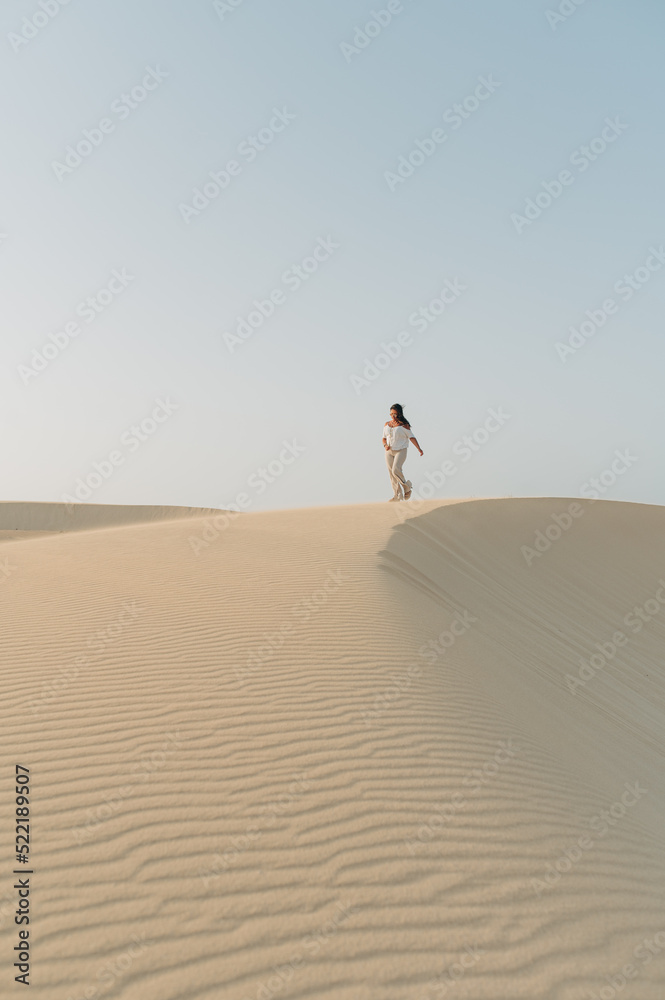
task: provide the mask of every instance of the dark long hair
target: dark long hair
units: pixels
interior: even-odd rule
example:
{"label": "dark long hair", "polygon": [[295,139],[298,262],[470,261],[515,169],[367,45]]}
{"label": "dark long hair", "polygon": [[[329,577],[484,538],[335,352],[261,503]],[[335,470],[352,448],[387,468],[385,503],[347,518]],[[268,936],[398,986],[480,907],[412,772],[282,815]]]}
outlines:
{"label": "dark long hair", "polygon": [[412,428],[409,422],[406,418],[403,411],[403,406],[397,402],[396,404],[392,404],[391,409],[397,410],[397,420],[399,424],[406,427],[408,429]]}

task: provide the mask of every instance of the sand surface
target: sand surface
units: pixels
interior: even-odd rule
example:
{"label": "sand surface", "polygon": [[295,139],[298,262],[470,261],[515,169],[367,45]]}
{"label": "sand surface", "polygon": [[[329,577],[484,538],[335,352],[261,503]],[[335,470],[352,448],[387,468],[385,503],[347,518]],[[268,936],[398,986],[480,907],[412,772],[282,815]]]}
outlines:
{"label": "sand surface", "polygon": [[12,501],[0,502],[0,540],[11,540],[13,533],[29,532],[35,535],[41,533],[86,530],[114,525],[128,525],[136,523],[163,521],[218,513],[217,509],[144,505],[104,505],[88,503],[72,504],[49,502],[24,503]]}
{"label": "sand surface", "polygon": [[10,966],[17,941],[13,804],[15,763],[31,768],[31,997],[35,1000],[273,1000],[519,1000],[662,1000],[665,995],[665,725],[665,508],[627,503],[578,501],[582,514],[557,533],[553,514],[563,518],[572,498],[512,498],[370,505],[229,515],[182,509],[0,503],[0,596],[2,600],[0,835],[4,859],[0,901],[3,995],[19,995]]}

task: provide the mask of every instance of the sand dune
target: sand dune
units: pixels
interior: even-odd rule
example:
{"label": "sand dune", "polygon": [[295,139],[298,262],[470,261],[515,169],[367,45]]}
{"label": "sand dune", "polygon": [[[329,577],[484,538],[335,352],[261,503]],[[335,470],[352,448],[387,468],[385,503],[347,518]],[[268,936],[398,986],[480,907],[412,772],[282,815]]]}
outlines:
{"label": "sand dune", "polygon": [[[2,655],[2,802],[12,801],[15,762],[31,768],[33,998],[152,1000],[320,1000],[585,1000],[661,1000],[665,994],[664,767],[665,509],[645,505],[555,498],[510,499],[349,506],[229,516],[179,508],[80,508],[68,515],[55,504],[0,504],[0,529],[50,532],[0,546],[0,587],[6,620]],[[0,911],[5,960],[17,943],[16,890],[5,876]],[[14,842],[13,817],[2,811],[1,843]]]}
{"label": "sand dune", "polygon": [[144,505],[69,504],[52,502],[0,502],[0,540],[12,540],[15,533],[28,532],[35,536],[43,532],[54,532],[88,530],[102,527],[168,520],[218,514],[217,509]]}

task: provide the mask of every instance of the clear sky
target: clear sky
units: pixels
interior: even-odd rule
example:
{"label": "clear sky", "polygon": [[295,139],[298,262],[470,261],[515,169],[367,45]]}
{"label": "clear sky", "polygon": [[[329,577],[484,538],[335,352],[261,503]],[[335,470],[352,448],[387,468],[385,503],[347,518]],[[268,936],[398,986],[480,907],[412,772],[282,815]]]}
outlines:
{"label": "clear sky", "polygon": [[194,0],[25,0],[0,10],[3,157],[0,211],[0,280],[2,287],[2,500],[57,500],[76,494],[93,502],[228,506],[241,494],[247,510],[388,500],[391,495],[380,434],[391,403],[401,402],[426,454],[410,450],[405,469],[418,491],[430,478],[434,496],[581,496],[592,478],[603,476],[606,498],[665,504],[661,407],[664,362],[665,230],[662,46],[665,13],[657,0],[456,0],[334,0]]}

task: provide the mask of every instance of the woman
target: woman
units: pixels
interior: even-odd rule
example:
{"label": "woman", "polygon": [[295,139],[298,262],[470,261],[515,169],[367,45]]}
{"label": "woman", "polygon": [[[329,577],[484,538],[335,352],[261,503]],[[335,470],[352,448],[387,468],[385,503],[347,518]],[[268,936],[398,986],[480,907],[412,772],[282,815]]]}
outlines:
{"label": "woman", "polygon": [[390,410],[390,420],[385,423],[383,430],[383,445],[386,452],[386,459],[394,494],[389,502],[411,499],[412,482],[404,479],[402,467],[407,454],[408,445],[411,440],[422,457],[423,452],[416,438],[413,434],[410,424],[404,415],[402,404],[393,404]]}

